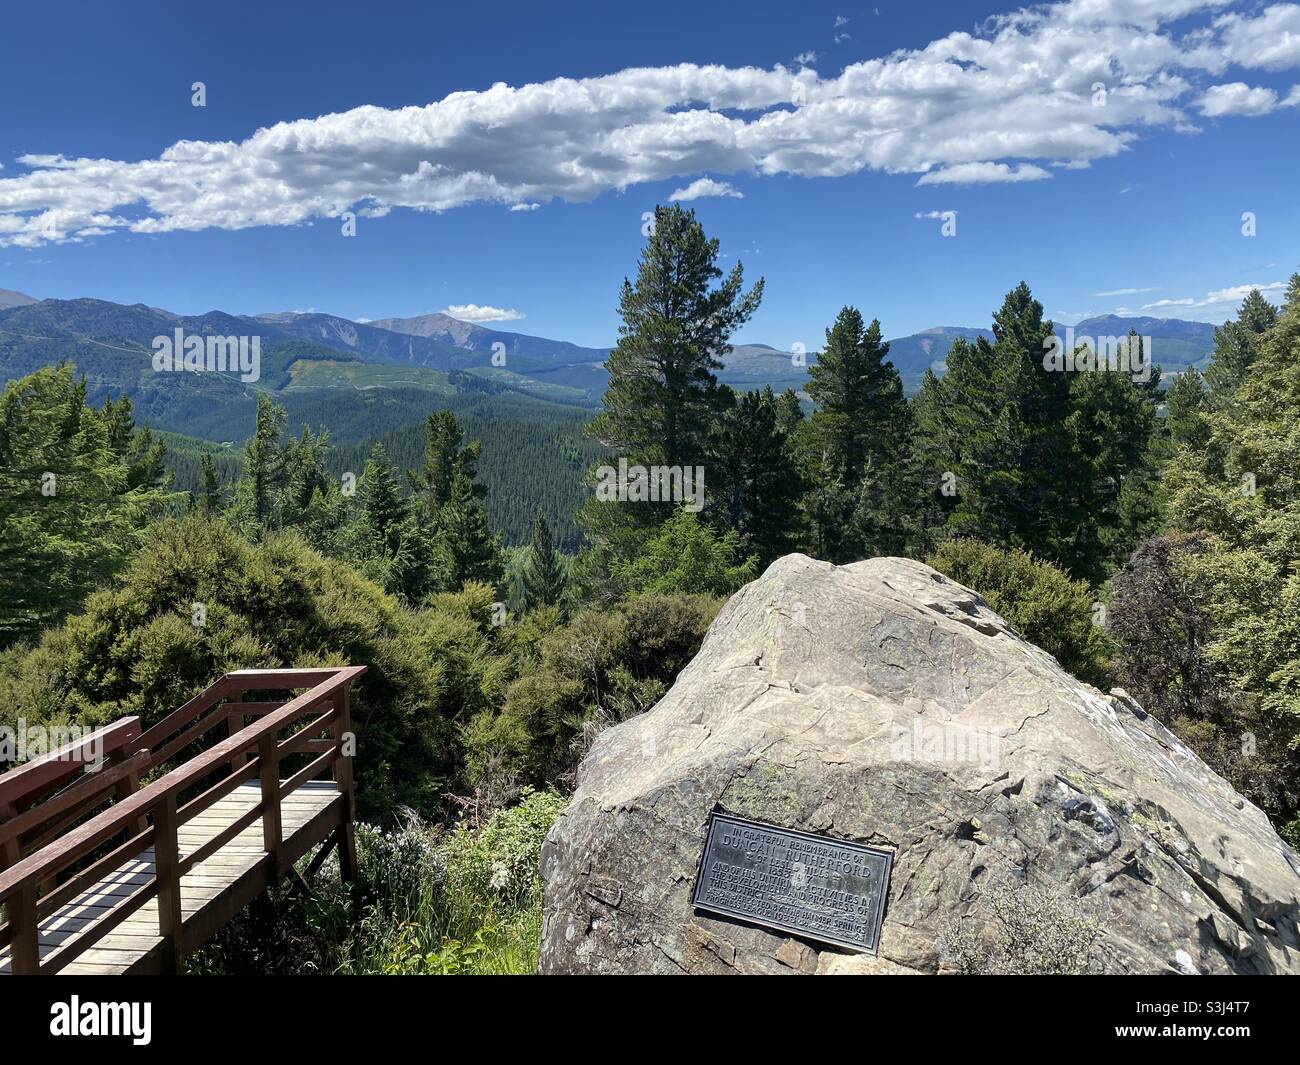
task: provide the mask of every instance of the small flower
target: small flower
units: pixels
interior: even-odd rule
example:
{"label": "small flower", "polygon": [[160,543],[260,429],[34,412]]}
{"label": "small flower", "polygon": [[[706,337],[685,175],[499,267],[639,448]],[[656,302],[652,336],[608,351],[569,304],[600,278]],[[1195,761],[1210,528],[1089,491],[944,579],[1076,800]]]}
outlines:
{"label": "small flower", "polygon": [[502,891],[510,884],[510,871],[507,865],[501,861],[492,862],[491,871],[490,885],[493,890]]}

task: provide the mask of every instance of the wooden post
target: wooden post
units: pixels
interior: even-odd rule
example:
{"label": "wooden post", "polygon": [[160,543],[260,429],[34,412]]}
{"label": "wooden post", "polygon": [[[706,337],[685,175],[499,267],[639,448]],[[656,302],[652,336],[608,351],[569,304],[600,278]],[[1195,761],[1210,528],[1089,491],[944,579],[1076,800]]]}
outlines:
{"label": "wooden post", "polygon": [[[139,787],[139,772],[131,772],[114,786],[114,799],[119,802],[129,798]],[[128,835],[138,835],[146,831],[148,827],[147,819],[143,815],[131,823],[128,828]],[[128,752],[121,750],[112,754],[109,758],[109,764],[118,764],[123,760],[126,753],[135,754],[134,750]]]}
{"label": "wooden post", "polygon": [[[242,714],[227,713],[226,720],[226,738],[232,737],[243,728],[245,718]],[[244,752],[233,754],[230,764],[230,769],[232,773],[236,772],[245,765],[248,756]],[[244,694],[243,690],[230,692],[227,697],[230,702],[241,702]]]}
{"label": "wooden post", "polygon": [[340,875],[344,882],[352,883],[356,881],[357,869],[354,822],[355,810],[352,757],[348,752],[349,746],[355,742],[350,727],[349,694],[346,686],[335,695],[336,709],[334,735],[339,752],[335,764],[335,780],[343,797],[343,823],[340,827],[339,847]]}
{"label": "wooden post", "polygon": [[262,737],[258,744],[258,751],[261,792],[262,821],[264,834],[264,847],[272,860],[271,882],[278,883],[284,871],[282,867],[282,840],[280,786],[278,763],[278,742],[273,732]]}
{"label": "wooden post", "polygon": [[177,802],[176,793],[168,794],[156,809],[154,850],[159,922],[159,931],[165,942],[169,957],[168,969],[178,973],[183,955],[183,920],[180,889]]}
{"label": "wooden post", "polygon": [[[37,934],[36,889],[33,881],[4,900],[8,922],[12,931],[11,952],[11,962],[12,972],[17,975],[29,975],[39,972],[40,960]],[[14,866],[21,858],[20,842],[16,837],[0,844],[0,870]],[[0,806],[0,822],[16,816],[17,810],[11,802]]]}

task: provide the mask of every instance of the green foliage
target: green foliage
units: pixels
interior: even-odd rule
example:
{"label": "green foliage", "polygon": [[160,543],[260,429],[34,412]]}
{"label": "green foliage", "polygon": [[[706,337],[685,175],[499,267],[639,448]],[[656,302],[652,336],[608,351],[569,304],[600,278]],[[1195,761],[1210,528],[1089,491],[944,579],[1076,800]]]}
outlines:
{"label": "green foliage", "polygon": [[517,805],[494,812],[480,827],[463,822],[444,834],[415,818],[389,832],[361,823],[357,829],[358,881],[353,891],[339,881],[331,861],[318,874],[309,897],[291,886],[272,891],[235,919],[186,962],[189,972],[230,975],[323,973],[429,975],[476,974],[530,974],[536,972],[541,932],[542,885],[538,871],[541,845],[566,801],[556,793],[524,791]]}
{"label": "green foliage", "polygon": [[[1225,324],[1210,372],[1211,388],[1200,410],[1201,432],[1186,436],[1165,469],[1171,525],[1185,536],[1136,555],[1121,585],[1136,621],[1124,632],[1122,659],[1130,664],[1135,689],[1151,698],[1170,724],[1216,768],[1265,809],[1279,826],[1292,825],[1300,814],[1300,526],[1300,302],[1300,278],[1293,278],[1281,315],[1260,298],[1247,298],[1236,323]],[[1158,671],[1145,680],[1138,674],[1148,657],[1140,624],[1169,611],[1179,627],[1164,639],[1180,672],[1172,677]]]}
{"label": "green foliage", "polygon": [[635,284],[625,279],[621,292],[619,341],[605,365],[611,374],[601,410],[589,427],[590,435],[632,462],[684,465],[701,463],[716,383],[713,371],[721,367],[721,358],[730,351],[729,337],[752,316],[761,301],[763,281],[743,294],[743,268],[739,261],[721,284],[713,286],[723,275],[717,265],[719,241],[707,238],[693,211],[673,205],[656,207],[653,225],[642,253]]}
{"label": "green foliage", "polygon": [[761,567],[795,548],[800,528],[799,500],[803,487],[795,459],[794,433],[803,417],[793,393],[779,400],[769,387],[737,396],[723,385],[718,389],[722,410],[709,436],[708,491],[708,514],[713,526],[724,531],[734,531],[744,552],[756,554]]}
{"label": "green foliage", "polygon": [[1072,580],[1058,568],[1019,550],[1005,550],[973,540],[952,540],[940,545],[927,563],[950,578],[978,592],[996,612],[1003,616],[1023,637],[1052,654],[1067,672],[1104,690],[1109,682],[1109,644],[1104,630],[1095,621],[1092,599],[1086,583]]}
{"label": "green foliage", "polygon": [[758,557],[743,558],[740,537],[731,529],[719,536],[687,509],[678,509],[644,546],[636,558],[615,564],[613,576],[628,597],[644,594],[689,594],[711,596],[727,596],[758,575]]}
{"label": "green foliage", "polygon": [[697,651],[720,603],[708,598],[679,596],[643,596],[606,611],[583,611],[567,626],[536,629],[517,678],[508,687],[501,710],[480,712],[471,722],[465,737],[471,780],[488,786],[492,775],[505,775],[538,784],[568,779],[596,730],[650,709]]}
{"label": "green foliage", "polygon": [[[194,516],[152,526],[142,549],[117,583],[90,596],[83,612],[46,634],[31,652],[12,651],[0,659],[0,717],[23,711],[31,721],[47,717],[98,725],[128,714],[139,714],[146,727],[234,668],[362,664],[369,670],[356,686],[354,717],[358,730],[357,783],[363,810],[388,810],[399,804],[433,810],[456,771],[458,756],[451,719],[467,704],[482,703],[493,682],[488,618],[470,618],[461,597],[451,597],[428,611],[413,613],[342,563],[317,555],[294,533],[273,534],[252,546],[222,523]],[[194,624],[195,603],[203,606],[203,624]]]}
{"label": "green foliage", "polygon": [[450,412],[440,411],[427,418],[424,461],[419,469],[408,472],[416,513],[423,525],[431,531],[444,588],[458,589],[467,582],[481,582],[497,588],[504,585],[504,563],[499,535],[492,534],[485,505],[486,488],[477,482],[477,463],[481,448],[477,442],[465,444],[463,430]]}
{"label": "green foliage", "polygon": [[521,586],[524,610],[534,610],[540,607],[565,607],[568,594],[568,584],[565,566],[552,541],[550,531],[543,515],[539,511],[535,520],[532,539],[521,574]]}
{"label": "green foliage", "polygon": [[1155,530],[1163,501],[1156,476],[1158,376],[1143,384],[1124,373],[1101,368],[1055,372],[1043,366],[1053,328],[1023,282],[1007,296],[993,323],[994,342],[956,340],[949,352],[945,377],[927,375],[912,406],[917,425],[919,483],[924,486],[919,511],[935,540],[959,535],[1030,552],[1099,587],[1143,535]]}
{"label": "green foliage", "polygon": [[58,622],[79,604],[88,592],[121,568],[139,542],[141,529],[168,504],[163,467],[163,445],[146,430],[136,430],[128,400],[106,402],[99,412],[86,404],[86,381],[75,379],[70,366],[60,364],[9,384],[0,398],[0,646],[37,634],[42,627]]}

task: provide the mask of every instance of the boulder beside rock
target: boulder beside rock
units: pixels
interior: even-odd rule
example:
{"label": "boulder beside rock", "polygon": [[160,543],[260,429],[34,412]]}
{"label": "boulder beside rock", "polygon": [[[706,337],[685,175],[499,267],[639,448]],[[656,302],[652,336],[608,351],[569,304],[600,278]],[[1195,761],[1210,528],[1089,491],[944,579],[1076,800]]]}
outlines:
{"label": "boulder beside rock", "polygon": [[[541,859],[546,898],[540,969],[544,973],[935,973],[942,968],[939,940],[996,885],[1021,885],[1082,900],[1101,925],[1092,968],[1108,973],[1300,973],[1300,857],[1279,838],[1265,817],[1123,692],[1104,694],[1066,674],[1050,655],[1025,641],[976,594],[915,561],[884,557],[840,567],[790,554],[732,597],[715,620],[697,656],[653,710],[602,732],[581,765],[575,798],[549,834]],[[691,899],[709,816],[715,810],[896,852],[877,957],[693,910]]]}

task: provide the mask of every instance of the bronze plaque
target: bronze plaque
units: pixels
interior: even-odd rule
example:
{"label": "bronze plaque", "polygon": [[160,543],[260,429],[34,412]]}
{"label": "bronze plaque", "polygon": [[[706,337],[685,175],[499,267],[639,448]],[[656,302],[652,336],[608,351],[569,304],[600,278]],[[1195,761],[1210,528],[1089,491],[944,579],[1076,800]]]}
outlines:
{"label": "bronze plaque", "polygon": [[873,954],[877,952],[892,862],[892,852],[816,834],[790,830],[716,812],[711,817],[692,904],[700,911],[735,918],[825,943]]}

